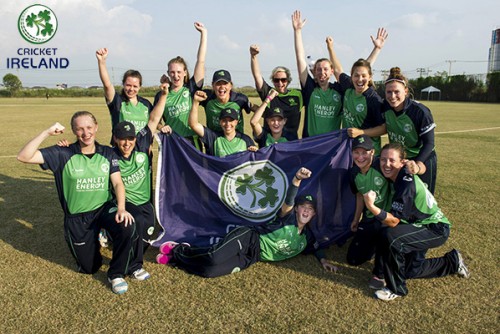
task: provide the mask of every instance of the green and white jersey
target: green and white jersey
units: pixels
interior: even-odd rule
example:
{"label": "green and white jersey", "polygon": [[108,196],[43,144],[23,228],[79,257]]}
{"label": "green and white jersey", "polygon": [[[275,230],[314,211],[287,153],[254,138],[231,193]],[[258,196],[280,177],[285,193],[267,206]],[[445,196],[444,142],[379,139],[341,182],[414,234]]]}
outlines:
{"label": "green and white jersey", "polygon": [[[194,77],[192,77],[187,84],[186,84],[177,91],[170,90],[168,94],[163,114],[163,120],[165,124],[170,126],[174,132],[183,137],[190,137],[195,135],[194,131],[188,125],[189,114],[192,106],[192,97],[195,91],[201,89],[196,84]],[[155,95],[154,105],[156,105],[160,97],[161,91]]]}
{"label": "green and white jersey", "polygon": [[227,103],[221,103],[217,98],[215,94],[212,90],[204,90],[207,94],[208,98],[200,104],[205,108],[206,120],[206,126],[210,129],[217,132],[221,132],[223,131],[220,125],[220,114],[223,109],[231,108],[237,111],[239,115],[238,124],[236,128],[239,132],[244,133],[244,123],[242,111],[244,110],[247,114],[250,113],[250,103],[247,96],[243,94],[231,91],[230,98]]}
{"label": "green and white jersey", "polygon": [[152,104],[147,99],[137,96],[138,103],[134,105],[128,101],[125,101],[120,94],[116,93],[113,99],[108,105],[108,108],[111,116],[112,126],[113,127],[120,122],[127,121],[133,124],[135,128],[137,133],[143,128],[147,126],[149,119],[149,115],[153,108]]}
{"label": "green and white jersey", "polygon": [[77,214],[92,211],[99,208],[108,201],[112,199],[112,187],[110,181],[110,176],[112,173],[119,172],[118,157],[110,147],[102,146],[96,142],[96,151],[93,155],[89,156],[82,154],[80,146],[77,142],[67,147],[52,146],[40,150],[44,159],[44,163],[40,167],[45,170],[51,170],[55,178],[57,191],[61,205],[65,214]]}
{"label": "green and white jersey", "polygon": [[152,134],[148,126],[138,133],[134,150],[128,159],[122,156],[119,150],[115,146],[115,151],[120,157],[119,163],[122,180],[125,186],[126,196],[126,200],[137,206],[144,204],[150,201],[151,195],[151,162],[149,156],[149,148],[152,138]]}
{"label": "green and white jersey", "polygon": [[394,190],[395,192],[391,208],[391,213],[405,223],[417,225],[424,225],[432,223],[440,223],[451,224],[438,206],[434,197],[417,175],[407,174],[405,168],[402,168],[394,184]]}
{"label": "green and white jersey", "polygon": [[303,228],[303,233],[300,233],[296,224],[296,219],[295,210],[291,210],[293,211],[282,220],[279,218],[272,222],[263,226],[268,231],[259,231],[260,235],[260,257],[262,261],[279,261],[291,258],[303,252],[309,243],[313,243],[315,239],[307,228]]}
{"label": "green and white jersey", "polygon": [[302,89],[306,113],[305,117],[304,132],[303,137],[313,136],[331,132],[340,129],[341,123],[342,97],[338,90],[338,86],[330,83],[327,90],[322,90],[314,81],[310,76],[307,77],[306,84]]}
{"label": "green and white jersey", "polygon": [[[371,190],[376,193],[375,205],[380,208],[386,211],[390,211],[392,202],[392,196],[390,183],[388,181],[383,175],[380,169],[380,163],[378,158],[374,158],[370,167],[366,174],[363,174],[359,168],[355,164],[351,170],[351,187],[354,193],[358,193],[364,194]],[[368,219],[373,219],[374,215],[365,207],[363,213],[363,220]]]}
{"label": "green and white jersey", "polygon": [[[352,79],[349,75],[342,73],[339,78],[339,83],[344,95],[342,117],[342,128],[352,128],[367,129],[376,127],[385,124],[381,114],[383,102],[382,98],[378,95],[374,89],[370,87],[361,94],[356,93],[355,89],[352,83]],[[375,150],[375,155],[379,155],[381,148],[381,140],[380,135],[372,138]]]}
{"label": "green and white jersey", "polygon": [[390,142],[397,142],[403,145],[407,153],[407,157],[411,159],[418,155],[423,146],[421,136],[433,130],[436,126],[433,120],[430,110],[421,104],[417,102],[407,98],[404,103],[404,107],[402,111],[396,112],[385,101],[384,108],[385,112],[383,114],[385,121]]}
{"label": "green and white jersey", "polygon": [[222,157],[236,153],[246,151],[249,146],[253,146],[255,144],[250,137],[236,130],[236,136],[230,141],[226,139],[224,135],[204,127],[204,135],[201,139],[205,145],[206,153],[213,156]]}

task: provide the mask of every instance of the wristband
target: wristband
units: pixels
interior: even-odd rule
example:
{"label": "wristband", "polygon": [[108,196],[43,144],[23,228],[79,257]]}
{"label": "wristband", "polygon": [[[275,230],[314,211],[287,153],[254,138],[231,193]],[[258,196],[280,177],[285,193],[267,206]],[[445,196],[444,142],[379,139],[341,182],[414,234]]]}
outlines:
{"label": "wristband", "polygon": [[299,189],[298,187],[292,184],[291,184],[288,189],[287,194],[285,200],[285,204],[291,206],[295,205],[294,204],[294,201]]}
{"label": "wristband", "polygon": [[375,218],[380,221],[382,222],[383,221],[387,218],[387,212],[383,210],[381,210],[381,212],[379,214],[375,215]]}
{"label": "wristband", "polygon": [[419,175],[419,173],[421,169],[419,165],[418,164],[417,162],[416,164],[418,168],[418,170],[416,174],[417,175]]}
{"label": "wristband", "polygon": [[265,99],[269,100],[270,103],[272,100],[272,99],[269,94]]}

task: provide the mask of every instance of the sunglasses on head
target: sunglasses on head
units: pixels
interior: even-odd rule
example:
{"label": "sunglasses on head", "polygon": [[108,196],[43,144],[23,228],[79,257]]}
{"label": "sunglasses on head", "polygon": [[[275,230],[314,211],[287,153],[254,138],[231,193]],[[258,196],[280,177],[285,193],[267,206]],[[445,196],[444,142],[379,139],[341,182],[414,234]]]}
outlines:
{"label": "sunglasses on head", "polygon": [[286,78],[273,78],[273,82],[276,83],[282,82],[283,83],[287,82],[289,80]]}

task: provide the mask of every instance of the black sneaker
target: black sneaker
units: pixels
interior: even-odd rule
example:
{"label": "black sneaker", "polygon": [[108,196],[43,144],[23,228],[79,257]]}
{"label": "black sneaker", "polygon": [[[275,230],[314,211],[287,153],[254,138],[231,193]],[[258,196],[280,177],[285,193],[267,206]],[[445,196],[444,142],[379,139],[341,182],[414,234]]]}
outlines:
{"label": "black sneaker", "polygon": [[385,279],[381,278],[376,277],[378,276],[374,276],[370,279],[369,284],[369,288],[377,290],[380,290],[387,286],[386,285]]}

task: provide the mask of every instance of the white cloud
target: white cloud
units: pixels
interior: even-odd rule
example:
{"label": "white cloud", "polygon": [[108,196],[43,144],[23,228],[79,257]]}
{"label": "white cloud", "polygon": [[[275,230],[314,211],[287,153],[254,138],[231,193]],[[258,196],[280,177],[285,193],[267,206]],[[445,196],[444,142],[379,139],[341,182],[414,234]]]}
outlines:
{"label": "white cloud", "polygon": [[218,38],[218,40],[224,48],[232,50],[236,50],[240,49],[240,48],[239,44],[233,41],[226,35],[220,35]]}

